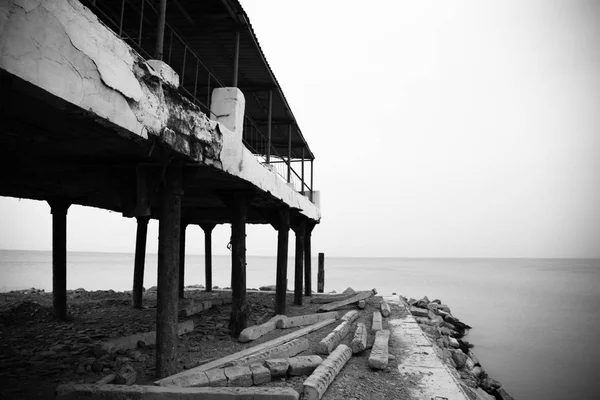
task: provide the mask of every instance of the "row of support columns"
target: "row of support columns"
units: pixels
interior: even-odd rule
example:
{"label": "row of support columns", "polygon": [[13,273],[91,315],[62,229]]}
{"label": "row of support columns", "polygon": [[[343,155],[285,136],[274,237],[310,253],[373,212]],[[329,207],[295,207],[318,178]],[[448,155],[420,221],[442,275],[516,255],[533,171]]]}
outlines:
{"label": "row of support columns", "polygon": [[[184,297],[183,285],[185,270],[185,234],[187,224],[180,219],[183,191],[181,166],[166,167],[159,205],[158,288],[157,298],[156,343],[156,373],[159,378],[175,373],[176,363],[175,355],[179,299]],[[305,296],[311,296],[311,233],[316,223],[298,215],[291,216],[289,207],[283,206],[276,210],[276,217],[272,223],[278,233],[275,313],[286,314],[286,301],[289,230],[294,230],[296,237],[295,260],[294,304],[301,306],[303,282]],[[232,274],[231,278],[232,308],[229,326],[232,337],[237,337],[247,324],[249,306],[246,295],[246,223],[251,195],[244,193],[235,193],[222,199],[230,211],[231,225],[231,254]],[[55,316],[60,319],[67,318],[66,287],[66,241],[67,213],[70,203],[60,200],[49,200],[53,223],[53,303]],[[139,216],[137,220],[136,245],[134,267],[132,306],[141,309],[147,232],[149,216]],[[201,224],[205,237],[206,291],[212,291],[212,234],[215,224]]]}

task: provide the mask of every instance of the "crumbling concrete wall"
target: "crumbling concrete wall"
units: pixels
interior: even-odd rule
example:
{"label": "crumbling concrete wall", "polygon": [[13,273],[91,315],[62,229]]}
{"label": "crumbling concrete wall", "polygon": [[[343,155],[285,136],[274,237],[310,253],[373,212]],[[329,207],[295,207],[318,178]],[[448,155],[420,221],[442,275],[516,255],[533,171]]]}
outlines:
{"label": "crumbling concrete wall", "polygon": [[91,117],[106,122],[121,134],[134,139],[157,139],[193,161],[224,170],[250,182],[313,219],[320,220],[320,211],[308,199],[291,189],[278,177],[259,163],[241,142],[241,134],[231,131],[217,121],[212,121],[196,106],[178,92],[179,78],[169,66],[157,60],[146,61],[110,30],[88,9],[76,0],[0,0],[0,68],[61,98],[89,113]]}

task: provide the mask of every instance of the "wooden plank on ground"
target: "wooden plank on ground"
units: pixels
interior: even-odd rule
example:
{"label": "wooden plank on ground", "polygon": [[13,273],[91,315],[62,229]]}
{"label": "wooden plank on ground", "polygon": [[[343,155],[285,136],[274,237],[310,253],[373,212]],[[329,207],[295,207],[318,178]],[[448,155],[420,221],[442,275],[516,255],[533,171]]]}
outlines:
{"label": "wooden plank on ground", "polygon": [[170,380],[198,372],[202,372],[217,368],[220,368],[227,364],[240,358],[248,356],[279,345],[300,337],[334,323],[337,319],[330,319],[298,330],[283,336],[261,344],[221,358],[216,360],[182,372],[156,381],[155,384],[163,386],[168,385]]}
{"label": "wooden plank on ground", "polygon": [[321,312],[327,312],[332,311],[347,305],[359,302],[360,300],[364,300],[378,293],[377,292],[376,289],[372,289],[371,291],[359,293],[345,300],[338,301],[321,306],[318,311]]}

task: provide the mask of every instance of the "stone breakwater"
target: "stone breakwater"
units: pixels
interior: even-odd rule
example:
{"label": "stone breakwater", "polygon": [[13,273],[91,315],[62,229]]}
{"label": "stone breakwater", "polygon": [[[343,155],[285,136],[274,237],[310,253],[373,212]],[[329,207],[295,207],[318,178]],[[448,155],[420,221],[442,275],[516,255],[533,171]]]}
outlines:
{"label": "stone breakwater", "polygon": [[410,311],[422,330],[431,341],[436,352],[456,378],[469,398],[473,400],[515,400],[507,392],[498,381],[489,376],[472,350],[474,345],[464,339],[471,327],[452,315],[450,308],[437,299],[430,301],[426,296],[419,300],[402,298],[407,302]]}

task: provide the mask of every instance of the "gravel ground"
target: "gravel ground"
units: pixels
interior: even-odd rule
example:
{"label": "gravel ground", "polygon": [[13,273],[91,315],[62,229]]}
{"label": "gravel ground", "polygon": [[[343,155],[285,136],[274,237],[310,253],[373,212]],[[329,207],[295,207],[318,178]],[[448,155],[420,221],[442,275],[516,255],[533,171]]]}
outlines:
{"label": "gravel ground", "polygon": [[[130,365],[137,373],[137,384],[150,384],[155,378],[155,349],[151,346],[110,355],[94,351],[95,343],[111,338],[154,330],[156,314],[156,293],[146,292],[144,298],[144,310],[132,309],[130,293],[107,291],[88,292],[81,289],[68,293],[69,321],[61,322],[54,320],[51,313],[52,295],[44,292],[0,293],[0,399],[53,399],[56,385],[67,382],[93,383],[106,376],[117,372],[125,365]],[[177,350],[179,371],[191,368],[209,360],[221,357],[256,345],[293,331],[294,330],[276,330],[250,343],[242,344],[231,338],[227,327],[231,305],[221,305],[181,320],[192,319],[195,325],[194,331],[180,338]],[[369,369],[367,361],[370,349],[352,357],[325,394],[324,400],[377,399],[401,399],[408,398],[397,369],[397,361],[392,358],[387,369],[381,372]],[[250,308],[249,325],[253,325],[259,320],[263,320],[274,313],[274,293],[248,291]],[[315,313],[321,304],[311,304],[309,297],[304,297],[304,306],[293,306],[293,294],[288,293],[288,316]],[[312,346],[300,355],[314,354],[317,343],[336,327],[336,323],[305,336]],[[370,329],[372,312],[378,307],[380,298],[372,296],[356,322],[364,322]],[[276,379],[267,385],[292,387],[301,393],[304,376],[285,379]],[[186,291],[186,298],[205,299],[231,296],[227,291],[210,293],[199,291]],[[392,315],[387,319],[402,317],[400,308],[392,307]],[[343,342],[349,344],[353,334],[353,329]],[[343,311],[355,310],[356,306],[347,306]],[[369,345],[373,343],[374,335],[370,334]],[[384,317],[384,330],[387,321]]]}

